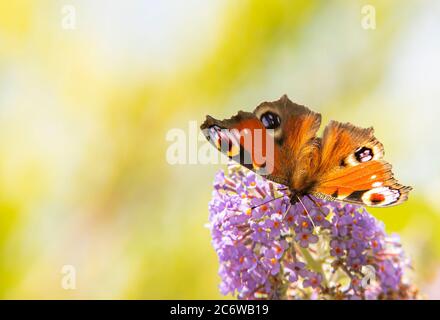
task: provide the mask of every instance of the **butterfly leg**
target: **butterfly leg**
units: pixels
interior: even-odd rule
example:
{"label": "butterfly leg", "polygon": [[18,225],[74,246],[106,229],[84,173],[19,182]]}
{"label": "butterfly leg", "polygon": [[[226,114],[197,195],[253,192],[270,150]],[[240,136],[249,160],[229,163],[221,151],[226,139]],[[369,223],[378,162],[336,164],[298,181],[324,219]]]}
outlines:
{"label": "butterfly leg", "polygon": [[287,207],[287,208],[283,214],[282,219],[283,220],[284,220],[287,214],[290,210],[292,206],[292,205],[290,202],[288,206]]}
{"label": "butterfly leg", "polygon": [[308,217],[308,218],[313,226],[314,230],[316,227],[307,209],[299,196],[295,194],[295,195],[299,202],[301,204],[305,211]]}
{"label": "butterfly leg", "polygon": [[305,195],[307,196],[307,198],[313,202],[318,210],[319,210],[325,217],[326,215],[321,208],[322,205],[315,200],[310,194]]}

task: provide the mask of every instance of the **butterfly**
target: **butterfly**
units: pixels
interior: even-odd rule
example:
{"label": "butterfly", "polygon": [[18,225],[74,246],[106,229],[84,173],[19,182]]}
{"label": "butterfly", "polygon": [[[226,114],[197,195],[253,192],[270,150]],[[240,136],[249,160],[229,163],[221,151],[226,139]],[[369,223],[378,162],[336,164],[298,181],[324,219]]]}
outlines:
{"label": "butterfly", "polygon": [[[218,120],[208,115],[201,127],[202,131],[207,139],[220,151],[249,169],[274,182],[284,185],[290,191],[292,203],[306,195],[333,201],[339,201],[372,207],[386,207],[396,205],[406,200],[412,187],[400,185],[393,176],[391,165],[383,159],[384,155],[383,145],[373,136],[373,128],[361,128],[348,123],[332,121],[326,126],[321,137],[316,135],[321,123],[321,115],[293,102],[284,94],[279,100],[271,102],[263,102],[252,112],[239,111],[237,115],[225,120]],[[245,143],[246,136],[257,140],[257,132],[261,133],[260,144]],[[257,157],[257,153],[265,153],[264,157]]]}

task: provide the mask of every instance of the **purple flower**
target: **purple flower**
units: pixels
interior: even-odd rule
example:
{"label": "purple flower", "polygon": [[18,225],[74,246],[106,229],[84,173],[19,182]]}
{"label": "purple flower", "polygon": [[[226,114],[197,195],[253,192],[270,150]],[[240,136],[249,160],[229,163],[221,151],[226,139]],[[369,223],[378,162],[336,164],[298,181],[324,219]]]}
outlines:
{"label": "purple flower", "polygon": [[266,250],[264,255],[263,264],[272,275],[276,275],[280,270],[280,266],[279,259],[277,259],[275,254],[273,250]]}
{"label": "purple flower", "polygon": [[402,270],[390,260],[384,260],[378,264],[378,275],[381,280],[382,288],[386,290],[389,289],[393,290],[397,290],[399,285],[402,274]]}
{"label": "purple flower", "polygon": [[284,268],[287,274],[289,282],[296,282],[300,276],[304,278],[308,275],[308,272],[306,268],[306,264],[302,262],[296,261],[298,262],[286,262]]}
{"label": "purple flower", "polygon": [[305,288],[309,287],[316,288],[320,286],[323,278],[321,274],[320,273],[310,272],[309,273],[303,283],[303,287]]}
{"label": "purple flower", "polygon": [[330,243],[331,251],[330,249],[330,254],[335,257],[340,257],[344,255],[345,253],[346,246],[344,242],[336,240],[332,240]]}
{"label": "purple flower", "polygon": [[285,252],[289,247],[289,245],[286,240],[282,240],[278,242],[274,242],[273,247],[272,245],[271,251],[272,249],[276,258],[277,259],[281,259]]}
{"label": "purple flower", "polygon": [[292,299],[417,299],[417,292],[412,285],[407,282],[405,271],[410,264],[405,257],[398,238],[386,236],[383,224],[373,217],[362,207],[336,202],[330,202],[307,196],[302,198],[300,202],[291,205],[288,193],[285,187],[266,180],[252,172],[237,165],[230,165],[226,175],[222,170],[215,176],[213,194],[209,207],[209,226],[212,238],[212,243],[219,260],[220,290],[222,294],[231,294],[243,299],[269,299],[273,298]]}
{"label": "purple flower", "polygon": [[281,233],[281,231],[283,227],[282,214],[276,213],[271,215],[267,220],[266,218],[266,226],[270,231],[269,235],[271,239],[275,239],[279,237]]}
{"label": "purple flower", "polygon": [[[315,226],[320,226],[324,228],[330,228],[331,224],[326,218],[329,214],[331,210],[327,207],[322,207],[316,208],[312,207],[310,214]],[[310,205],[314,207],[314,204]]]}
{"label": "purple flower", "polygon": [[256,222],[251,220],[250,225],[251,233],[251,237],[254,242],[266,243],[269,239],[268,234],[266,227],[266,222],[264,221],[260,221]]}
{"label": "purple flower", "polygon": [[345,245],[348,251],[348,256],[351,257],[357,257],[362,255],[362,254],[365,250],[367,244],[366,243],[356,239],[353,238],[348,240],[345,243]]}
{"label": "purple flower", "polygon": [[310,245],[308,244],[313,244],[318,242],[318,237],[310,232],[308,231],[302,231],[298,233],[297,233],[295,237],[295,240],[299,243],[301,247],[306,248]]}

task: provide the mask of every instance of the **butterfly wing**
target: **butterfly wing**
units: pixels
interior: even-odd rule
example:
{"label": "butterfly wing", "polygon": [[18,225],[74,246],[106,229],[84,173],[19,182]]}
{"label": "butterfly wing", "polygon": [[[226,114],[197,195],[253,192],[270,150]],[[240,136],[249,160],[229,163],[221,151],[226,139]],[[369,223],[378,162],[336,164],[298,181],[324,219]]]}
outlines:
{"label": "butterfly wing", "polygon": [[280,167],[276,165],[279,158],[280,149],[274,145],[274,140],[254,113],[240,111],[237,115],[225,120],[218,120],[208,115],[205,121],[201,126],[202,132],[210,143],[229,158],[239,163],[245,167],[277,183],[286,184],[283,176],[280,172]]}
{"label": "butterfly wing", "polygon": [[[235,161],[275,182],[287,185],[291,191],[300,194],[311,192],[319,197],[376,207],[384,207],[398,204],[406,200],[411,187],[403,186],[394,179],[390,164],[383,160],[384,152],[383,145],[374,137],[372,128],[363,129],[350,124],[331,121],[324,131],[322,139],[315,136],[320,125],[321,116],[305,107],[294,103],[284,95],[278,101],[261,103],[252,113],[240,111],[237,115],[225,120],[217,120],[208,116],[201,128],[208,140],[219,150]],[[245,143],[250,140],[254,143]],[[259,133],[261,139],[257,139]]]}
{"label": "butterfly wing", "polygon": [[[235,161],[275,182],[287,185],[292,188],[291,181],[295,180],[293,177],[303,171],[304,163],[310,162],[319,155],[318,150],[314,144],[316,132],[320,124],[321,116],[304,107],[291,102],[285,94],[277,101],[261,103],[252,113],[240,111],[237,115],[225,120],[216,120],[208,115],[201,128],[208,140],[219,150]],[[264,154],[264,161],[257,155]],[[247,141],[254,141],[246,144],[246,137],[250,137]]]}
{"label": "butterfly wing", "polygon": [[317,175],[318,179],[314,192],[316,196],[334,200],[339,200],[374,207],[385,207],[399,204],[407,199],[411,187],[400,185],[393,176],[390,164],[383,160],[384,152],[383,145],[374,137],[372,128],[365,129],[354,126],[348,123],[341,123],[332,120],[324,131],[321,146],[321,160]]}

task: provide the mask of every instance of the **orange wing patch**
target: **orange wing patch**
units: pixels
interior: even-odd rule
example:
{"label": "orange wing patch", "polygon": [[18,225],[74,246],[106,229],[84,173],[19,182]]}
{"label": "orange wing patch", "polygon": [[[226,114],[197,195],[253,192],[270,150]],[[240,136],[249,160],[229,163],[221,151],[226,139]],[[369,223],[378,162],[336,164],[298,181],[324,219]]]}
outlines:
{"label": "orange wing patch", "polygon": [[354,167],[350,167],[336,171],[325,178],[315,190],[321,197],[349,202],[375,207],[381,207],[395,205],[406,200],[409,192],[413,188],[400,185],[394,178],[391,169],[391,165],[384,160],[361,163]]}
{"label": "orange wing patch", "polygon": [[354,126],[349,123],[340,123],[332,120],[324,131],[321,150],[321,160],[318,171],[318,177],[315,189],[316,195],[328,199],[337,200],[375,207],[384,207],[398,204],[406,200],[409,192],[412,188],[401,185],[394,179],[390,164],[383,160],[384,152],[383,145],[374,137],[372,128],[365,129]]}

